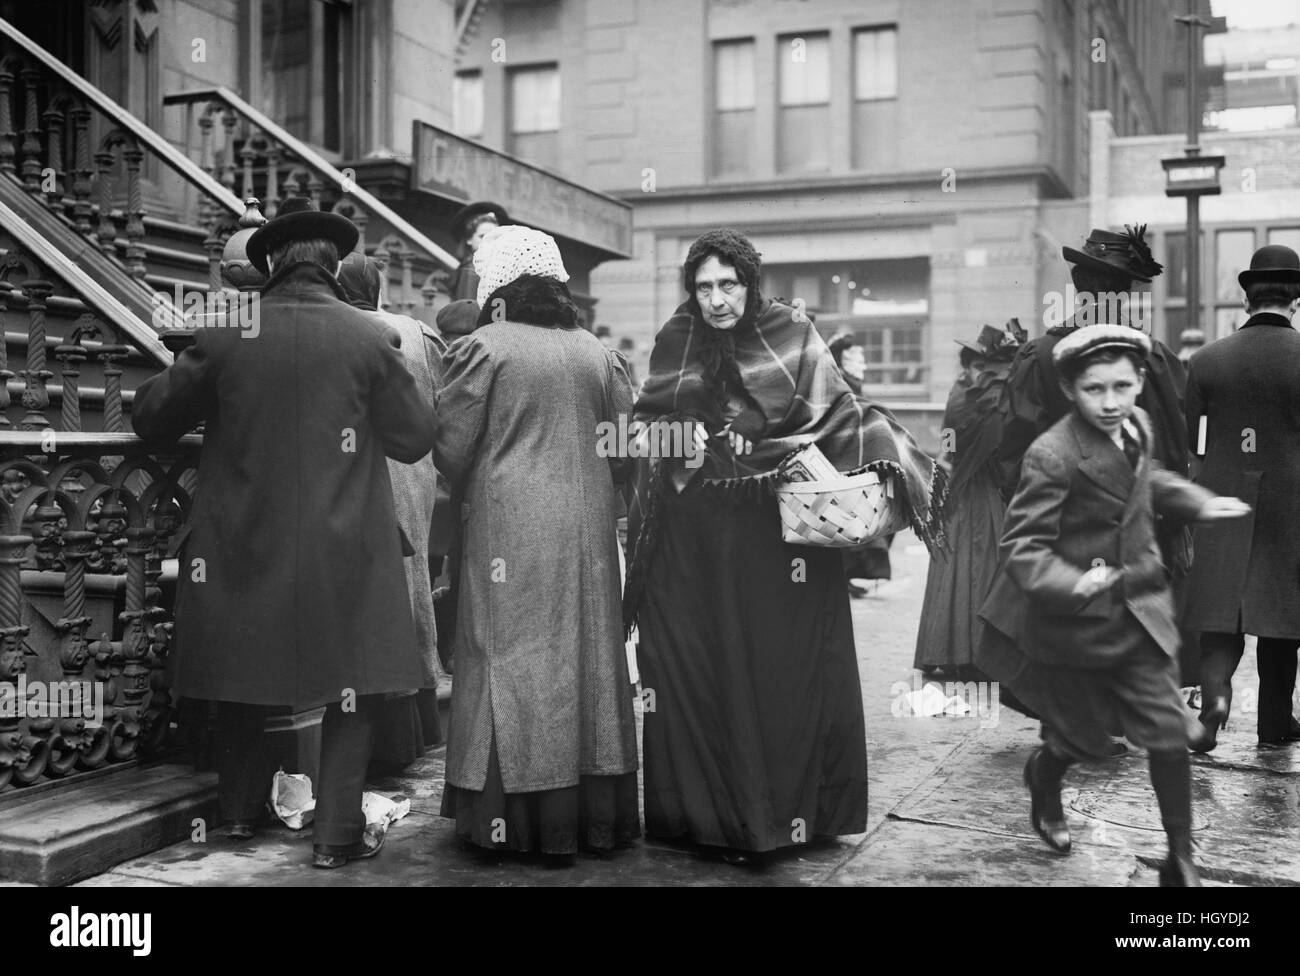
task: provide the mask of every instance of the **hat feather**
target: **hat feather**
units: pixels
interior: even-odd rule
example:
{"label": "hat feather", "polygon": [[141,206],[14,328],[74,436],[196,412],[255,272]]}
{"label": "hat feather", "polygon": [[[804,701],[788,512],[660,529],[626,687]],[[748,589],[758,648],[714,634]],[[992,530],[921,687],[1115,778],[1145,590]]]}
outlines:
{"label": "hat feather", "polygon": [[1135,227],[1126,224],[1125,229],[1131,247],[1140,264],[1141,273],[1147,277],[1156,277],[1163,271],[1163,265],[1155,261],[1152,253],[1145,239],[1146,223]]}

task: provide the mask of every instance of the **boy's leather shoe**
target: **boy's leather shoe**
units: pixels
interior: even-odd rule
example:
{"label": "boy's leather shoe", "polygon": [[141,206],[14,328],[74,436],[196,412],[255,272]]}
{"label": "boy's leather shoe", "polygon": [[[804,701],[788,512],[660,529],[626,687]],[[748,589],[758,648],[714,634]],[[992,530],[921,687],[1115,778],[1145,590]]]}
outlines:
{"label": "boy's leather shoe", "polygon": [[1068,826],[1061,803],[1060,792],[1061,782],[1044,783],[1039,772],[1039,759],[1045,747],[1039,747],[1030,755],[1024,770],[1024,780],[1031,793],[1031,820],[1036,833],[1057,853],[1068,854],[1072,845]]}

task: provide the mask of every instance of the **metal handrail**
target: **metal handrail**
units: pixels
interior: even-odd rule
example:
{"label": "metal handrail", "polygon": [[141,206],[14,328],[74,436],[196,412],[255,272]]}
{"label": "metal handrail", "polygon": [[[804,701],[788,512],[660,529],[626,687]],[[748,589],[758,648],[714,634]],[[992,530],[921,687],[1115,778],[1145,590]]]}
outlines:
{"label": "metal handrail", "polygon": [[220,101],[286,148],[301,161],[327,177],[346,195],[353,198],[373,215],[380,217],[397,232],[450,271],[460,265],[457,259],[430,239],[353,179],[347,179],[335,166],[306,144],[224,86],[170,93],[163,98],[164,104],[185,104],[204,101]]}
{"label": "metal handrail", "polygon": [[118,125],[130,132],[136,139],[192,185],[215,200],[234,216],[243,215],[244,206],[241,200],[159,134],[72,70],[4,19],[0,18],[0,34],[15,42],[51,72],[77,91],[79,95]]}
{"label": "metal handrail", "polygon": [[[0,200],[0,224],[30,256],[50,269],[79,295],[81,299],[115,327],[127,335],[142,349],[164,364],[172,362],[173,356],[155,332],[83,270],[55,247],[34,227],[20,218],[16,212]],[[174,328],[184,328],[184,316],[165,303],[158,310],[169,319],[169,325]]]}

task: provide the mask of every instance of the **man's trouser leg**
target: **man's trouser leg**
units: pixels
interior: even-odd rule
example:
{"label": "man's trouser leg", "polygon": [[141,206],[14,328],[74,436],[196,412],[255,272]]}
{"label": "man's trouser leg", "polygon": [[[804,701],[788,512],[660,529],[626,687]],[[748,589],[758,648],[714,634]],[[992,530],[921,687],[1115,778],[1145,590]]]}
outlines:
{"label": "man's trouser leg", "polygon": [[1201,661],[1202,715],[1213,706],[1217,698],[1222,697],[1230,707],[1232,696],[1232,678],[1237,668],[1244,650],[1244,634],[1204,632],[1200,635]]}
{"label": "man's trouser leg", "polygon": [[383,696],[369,695],[355,698],[355,711],[344,711],[339,701],[328,705],[322,722],[322,736],[313,840],[315,844],[344,847],[359,843],[365,824],[362,808],[362,797],[373,741],[373,726],[376,708]]}
{"label": "man's trouser leg", "polygon": [[1278,740],[1290,734],[1292,718],[1292,699],[1296,682],[1297,650],[1300,641],[1287,638],[1261,638],[1257,638],[1257,662],[1259,674],[1259,698],[1258,735],[1260,740]]}
{"label": "man's trouser leg", "polygon": [[217,746],[218,792],[221,815],[225,821],[256,822],[261,816],[270,793],[275,770],[265,742],[264,727],[271,710],[268,706],[223,701],[217,703],[219,740]]}

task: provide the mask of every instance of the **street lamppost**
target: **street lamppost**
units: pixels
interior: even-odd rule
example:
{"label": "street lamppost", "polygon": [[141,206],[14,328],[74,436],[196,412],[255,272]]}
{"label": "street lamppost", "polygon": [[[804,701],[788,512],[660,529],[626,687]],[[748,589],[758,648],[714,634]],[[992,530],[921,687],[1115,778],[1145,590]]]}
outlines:
{"label": "street lamppost", "polygon": [[1189,338],[1187,332],[1201,328],[1200,224],[1199,201],[1201,196],[1220,194],[1219,171],[1226,161],[1223,155],[1202,156],[1199,144],[1200,120],[1199,76],[1201,67],[1200,30],[1212,28],[1224,29],[1224,18],[1207,20],[1196,15],[1197,0],[1187,0],[1187,14],[1173,18],[1187,28],[1187,143],[1182,157],[1163,158],[1161,162],[1166,174],[1166,195],[1186,197],[1186,217],[1187,321],[1183,338]]}

